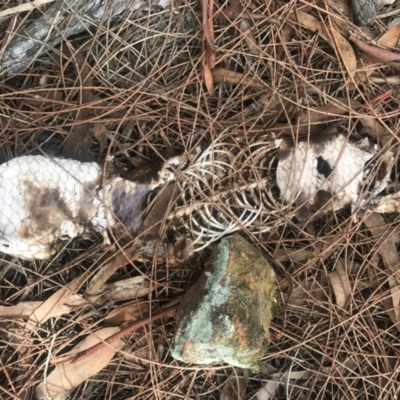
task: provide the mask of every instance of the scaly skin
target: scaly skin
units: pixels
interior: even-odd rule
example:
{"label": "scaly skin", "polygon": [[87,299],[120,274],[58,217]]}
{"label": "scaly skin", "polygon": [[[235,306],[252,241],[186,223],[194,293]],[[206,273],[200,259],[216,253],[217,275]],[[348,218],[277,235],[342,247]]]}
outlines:
{"label": "scaly skin", "polygon": [[127,231],[134,235],[140,227],[144,203],[149,192],[158,186],[174,179],[174,175],[167,167],[171,164],[179,164],[179,158],[172,159],[161,168],[156,179],[141,183],[133,182],[117,176],[104,177],[102,167],[95,162],[85,163],[69,159],[51,158],[43,156],[22,156],[0,165],[0,251],[26,259],[47,259],[57,251],[60,240],[74,238],[89,229],[101,232],[110,229],[122,233]]}

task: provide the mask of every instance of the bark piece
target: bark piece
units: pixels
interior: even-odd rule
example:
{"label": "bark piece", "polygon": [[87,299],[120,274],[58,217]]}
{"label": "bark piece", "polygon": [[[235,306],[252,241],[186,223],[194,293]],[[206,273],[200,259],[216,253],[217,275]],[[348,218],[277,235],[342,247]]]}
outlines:
{"label": "bark piece", "polygon": [[358,26],[362,26],[370,24],[374,19],[377,13],[377,0],[352,0],[351,3],[353,13],[354,21]]}
{"label": "bark piece", "polygon": [[172,355],[179,360],[199,364],[207,364],[215,362],[225,362],[243,368],[257,369],[260,358],[264,355],[269,339],[269,327],[273,312],[275,288],[274,282],[275,274],[269,263],[259,251],[239,235],[236,235],[222,239],[208,262],[207,268],[200,279],[188,292],[183,298],[177,311],[176,320],[176,332],[174,337]]}
{"label": "bark piece", "polygon": [[[43,51],[47,51],[60,43],[62,38],[67,38],[80,33],[91,28],[95,29],[98,24],[102,23],[105,16],[109,19],[117,19],[121,17],[123,13],[129,10],[135,11],[142,7],[149,7],[149,2],[141,0],[90,0],[86,1],[78,0],[59,0],[54,3],[44,14],[25,29],[20,30],[11,41],[4,54],[0,63],[0,70],[10,73],[16,73],[21,72],[27,68]],[[169,0],[157,0],[152,4],[158,4],[163,7],[169,6]]]}

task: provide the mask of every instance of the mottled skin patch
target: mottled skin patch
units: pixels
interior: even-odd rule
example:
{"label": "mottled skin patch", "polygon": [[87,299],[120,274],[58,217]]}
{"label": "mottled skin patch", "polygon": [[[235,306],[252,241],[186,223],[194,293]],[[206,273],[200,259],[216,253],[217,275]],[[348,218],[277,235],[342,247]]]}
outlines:
{"label": "mottled skin patch", "polygon": [[314,205],[315,203],[315,208],[318,209],[325,207],[332,198],[332,194],[327,191],[323,190],[318,190],[316,194],[315,193]]}
{"label": "mottled skin patch", "polygon": [[96,212],[98,207],[95,203],[95,191],[99,186],[99,182],[93,182],[89,183],[83,184],[83,194],[81,200],[79,204],[78,218],[82,223],[91,224],[91,220],[93,216]]}
{"label": "mottled skin patch", "polygon": [[277,153],[277,159],[281,161],[287,159],[290,155],[292,151],[287,142],[283,142],[279,149]]}
{"label": "mottled skin patch", "polygon": [[325,145],[323,141],[322,142],[322,138],[318,138],[315,143],[315,153],[318,155],[320,155],[324,153],[325,149]]}
{"label": "mottled skin patch", "polygon": [[313,220],[320,217],[324,215],[330,211],[329,204],[333,197],[332,194],[327,191],[321,189],[316,192],[311,202],[306,202],[306,200],[303,196],[299,196],[299,198],[296,204],[300,205],[296,213],[296,216],[300,222]]}
{"label": "mottled skin patch", "polygon": [[143,219],[143,213],[146,199],[149,192],[148,186],[144,184],[138,184],[134,190],[127,191],[127,185],[122,181],[114,185],[110,193],[111,197],[112,211],[116,219],[123,225],[124,229],[133,235],[136,234],[140,227]]}
{"label": "mottled skin patch", "polygon": [[31,233],[30,226],[26,224],[24,224],[18,229],[18,233],[21,238],[26,240],[30,238],[31,237]]}
{"label": "mottled skin patch", "polygon": [[27,239],[32,235],[36,235],[41,234],[45,235],[49,232],[53,232],[60,228],[60,226],[63,221],[72,219],[72,213],[63,199],[62,199],[58,190],[46,187],[40,188],[28,181],[24,181],[25,191],[25,206],[31,221],[31,227],[24,225],[20,228],[19,233],[23,239]]}
{"label": "mottled skin patch", "polygon": [[153,162],[152,164],[146,165],[128,173],[124,178],[135,182],[141,185],[147,185],[153,182],[157,182],[159,179],[159,174],[164,164],[160,162]]}
{"label": "mottled skin patch", "polygon": [[333,171],[332,167],[330,165],[323,157],[319,156],[317,158],[317,169],[318,173],[322,175],[326,178],[329,178]]}
{"label": "mottled skin patch", "polygon": [[388,172],[389,166],[387,162],[385,161],[383,161],[380,165],[378,171],[377,178],[379,181],[383,180],[386,176]]}

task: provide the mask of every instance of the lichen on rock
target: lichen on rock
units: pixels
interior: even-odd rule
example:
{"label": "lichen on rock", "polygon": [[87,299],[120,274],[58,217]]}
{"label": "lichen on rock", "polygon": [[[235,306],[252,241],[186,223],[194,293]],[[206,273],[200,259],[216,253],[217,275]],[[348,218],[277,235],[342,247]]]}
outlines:
{"label": "lichen on rock", "polygon": [[187,362],[199,364],[208,364],[216,362],[225,362],[243,368],[257,369],[260,358],[264,355],[269,339],[269,330],[270,322],[273,316],[273,306],[275,290],[274,280],[275,276],[273,269],[262,253],[239,235],[235,235],[230,237],[222,239],[208,261],[206,270],[198,281],[187,293],[182,300],[177,312],[176,321],[176,332],[174,337],[172,354],[176,359]]}

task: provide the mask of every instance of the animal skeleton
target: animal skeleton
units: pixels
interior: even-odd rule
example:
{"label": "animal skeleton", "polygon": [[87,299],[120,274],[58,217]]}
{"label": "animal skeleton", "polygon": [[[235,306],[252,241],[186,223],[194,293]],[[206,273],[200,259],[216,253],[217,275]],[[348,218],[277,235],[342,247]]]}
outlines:
{"label": "animal skeleton", "polygon": [[143,211],[149,193],[169,182],[178,181],[182,195],[168,219],[184,226],[194,242],[195,249],[199,250],[228,233],[245,228],[254,233],[262,233],[269,229],[273,220],[285,213],[289,217],[296,215],[301,218],[337,210],[345,206],[375,206],[378,212],[396,211],[400,209],[399,196],[391,195],[379,198],[378,194],[387,187],[394,156],[389,152],[380,155],[378,165],[377,148],[366,139],[357,143],[351,143],[342,134],[326,138],[294,144],[267,136],[243,145],[233,139],[217,139],[186,168],[184,157],[175,157],[163,163],[156,176],[145,181],[125,179],[95,163],[83,163],[74,160],[39,156],[24,156],[13,159],[0,166],[0,251],[27,259],[46,259],[58,251],[58,246],[62,240],[76,237],[88,230],[103,232],[109,229],[116,233],[134,236],[141,227]]}

